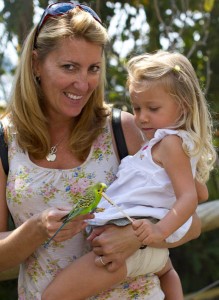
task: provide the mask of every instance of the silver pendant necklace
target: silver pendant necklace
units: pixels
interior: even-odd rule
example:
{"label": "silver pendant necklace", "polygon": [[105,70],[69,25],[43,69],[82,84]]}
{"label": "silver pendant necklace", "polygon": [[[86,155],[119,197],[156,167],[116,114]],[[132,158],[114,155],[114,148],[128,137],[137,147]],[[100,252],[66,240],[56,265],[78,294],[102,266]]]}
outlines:
{"label": "silver pendant necklace", "polygon": [[46,160],[50,162],[52,162],[56,160],[56,156],[57,148],[58,144],[55,145],[50,148],[49,154],[46,156]]}
{"label": "silver pendant necklace", "polygon": [[62,141],[64,140],[65,136],[58,142],[58,143],[51,147],[49,152],[47,156],[46,155],[46,160],[49,162],[54,162],[56,160],[57,154],[56,156],[57,150],[57,148]]}

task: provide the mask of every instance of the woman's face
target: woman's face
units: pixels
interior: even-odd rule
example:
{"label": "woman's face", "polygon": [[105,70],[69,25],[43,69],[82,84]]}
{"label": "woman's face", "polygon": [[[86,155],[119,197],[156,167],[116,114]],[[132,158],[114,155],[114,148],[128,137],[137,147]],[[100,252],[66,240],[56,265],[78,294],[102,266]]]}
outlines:
{"label": "woman's face", "polygon": [[40,83],[44,96],[44,104],[49,118],[70,118],[78,116],[88,101],[91,95],[98,85],[100,79],[102,56],[102,47],[86,41],[82,39],[63,39],[58,48],[52,52],[41,63],[37,58],[37,54],[34,54],[34,62],[33,62],[35,74],[40,77]]}

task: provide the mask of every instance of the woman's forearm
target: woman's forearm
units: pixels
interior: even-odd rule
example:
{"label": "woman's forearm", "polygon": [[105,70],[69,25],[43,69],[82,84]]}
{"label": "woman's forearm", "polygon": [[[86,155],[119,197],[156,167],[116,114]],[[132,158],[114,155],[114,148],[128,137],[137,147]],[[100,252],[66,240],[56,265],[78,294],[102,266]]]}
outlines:
{"label": "woman's forearm", "polygon": [[[13,231],[9,233],[5,232],[0,233],[0,271],[2,271],[15,266],[19,264],[32,254],[35,250],[49,238],[52,237],[57,230],[62,224],[62,218],[68,214],[70,210],[66,208],[50,208],[38,214],[33,216]],[[91,214],[87,214],[75,218],[65,226],[65,229],[60,231],[54,239],[54,241],[59,242],[72,238],[76,234],[86,227],[85,219],[86,220],[93,217]]]}
{"label": "woman's forearm", "polygon": [[19,227],[13,231],[9,233],[0,233],[0,271],[3,271],[7,269],[15,266],[19,264],[26,259],[29,255],[35,251],[35,249],[45,241],[47,237],[46,233],[40,229],[40,225],[37,216],[34,216]]}

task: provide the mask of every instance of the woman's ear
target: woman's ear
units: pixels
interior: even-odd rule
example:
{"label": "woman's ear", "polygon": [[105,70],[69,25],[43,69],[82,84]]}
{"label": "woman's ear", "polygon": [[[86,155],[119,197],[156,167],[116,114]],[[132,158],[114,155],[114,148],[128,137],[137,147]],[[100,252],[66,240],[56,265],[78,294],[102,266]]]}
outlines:
{"label": "woman's ear", "polygon": [[32,53],[32,62],[33,72],[35,76],[36,77],[40,77],[40,71],[39,62],[37,50],[33,50]]}

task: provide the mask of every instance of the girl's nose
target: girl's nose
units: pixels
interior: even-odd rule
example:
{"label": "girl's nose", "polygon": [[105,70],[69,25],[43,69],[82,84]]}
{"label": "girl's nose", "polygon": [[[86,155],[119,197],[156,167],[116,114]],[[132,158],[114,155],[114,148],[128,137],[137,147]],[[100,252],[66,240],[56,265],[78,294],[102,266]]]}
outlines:
{"label": "girl's nose", "polygon": [[148,123],[149,122],[149,118],[147,114],[148,113],[141,113],[141,114],[139,118],[141,123]]}

